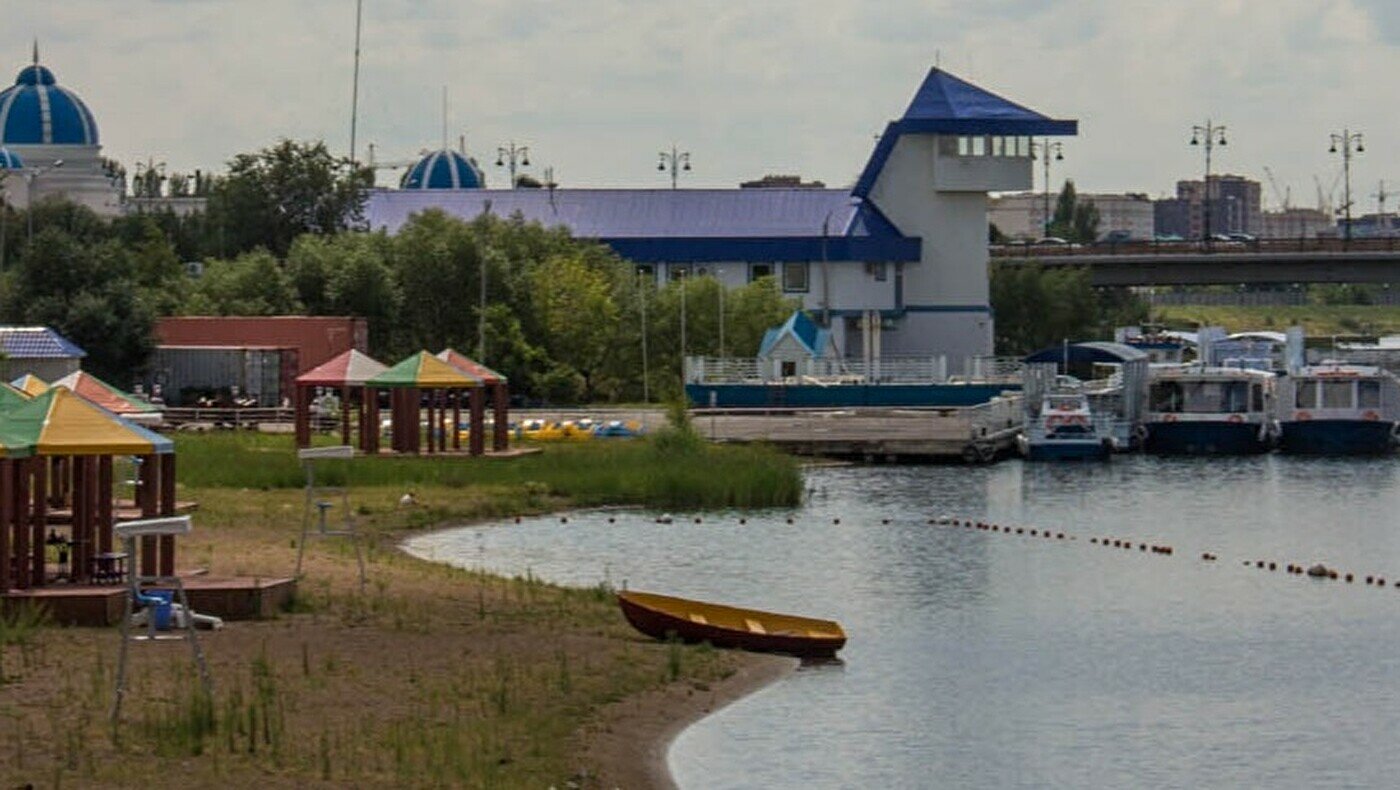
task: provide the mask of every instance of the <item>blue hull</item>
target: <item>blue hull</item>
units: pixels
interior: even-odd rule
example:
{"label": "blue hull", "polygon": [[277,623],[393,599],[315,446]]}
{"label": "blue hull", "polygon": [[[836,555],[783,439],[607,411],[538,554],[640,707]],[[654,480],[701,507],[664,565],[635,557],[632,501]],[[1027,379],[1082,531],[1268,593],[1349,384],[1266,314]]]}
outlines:
{"label": "blue hull", "polygon": [[1280,440],[1282,452],[1297,454],[1336,455],[1377,455],[1391,452],[1394,447],[1392,437],[1393,423],[1383,421],[1343,420],[1316,420],[1283,422]]}
{"label": "blue hull", "polygon": [[1109,456],[1109,448],[1102,442],[1048,442],[1044,443],[1030,443],[1027,447],[1027,459],[1033,461],[1096,460],[1102,460]]}
{"label": "blue hull", "polygon": [[1165,455],[1242,455],[1264,453],[1270,450],[1269,441],[1259,439],[1260,425],[1251,423],[1205,422],[1149,422],[1147,426],[1147,437],[1144,443],[1144,451],[1150,454]]}
{"label": "blue hull", "polygon": [[805,385],[717,384],[688,384],[685,388],[688,399],[696,407],[744,408],[861,407],[959,407],[979,405],[987,402],[1004,391],[1020,389],[1019,385],[985,384],[935,384],[837,385],[827,386]]}

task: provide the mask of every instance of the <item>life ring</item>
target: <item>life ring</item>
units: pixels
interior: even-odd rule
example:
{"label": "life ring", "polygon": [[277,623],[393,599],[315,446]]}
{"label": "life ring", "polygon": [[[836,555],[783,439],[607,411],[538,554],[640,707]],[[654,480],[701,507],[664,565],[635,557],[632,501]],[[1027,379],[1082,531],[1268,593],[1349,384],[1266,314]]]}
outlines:
{"label": "life ring", "polygon": [[1312,419],[1312,415],[1307,411],[1296,411],[1295,416],[1296,420],[1301,421],[1308,421]]}
{"label": "life ring", "polygon": [[1227,419],[1228,422],[1236,424],[1242,423],[1244,421],[1242,416],[1238,414],[1231,414]]}
{"label": "life ring", "polygon": [[1178,416],[1174,414],[1165,414],[1163,417],[1163,422],[1173,423],[1178,421]]}
{"label": "life ring", "polygon": [[1376,411],[1372,410],[1367,410],[1362,414],[1364,420],[1371,421],[1375,421],[1379,420],[1379,415]]}
{"label": "life ring", "polygon": [[1070,411],[1074,409],[1074,404],[1068,403],[1061,403],[1056,405],[1056,410],[1061,411]]}
{"label": "life ring", "polygon": [[[1138,440],[1139,443],[1145,442],[1149,435],[1149,431],[1146,425],[1138,424],[1133,432],[1134,437]],[[1398,424],[1396,429],[1400,430],[1400,424]]]}

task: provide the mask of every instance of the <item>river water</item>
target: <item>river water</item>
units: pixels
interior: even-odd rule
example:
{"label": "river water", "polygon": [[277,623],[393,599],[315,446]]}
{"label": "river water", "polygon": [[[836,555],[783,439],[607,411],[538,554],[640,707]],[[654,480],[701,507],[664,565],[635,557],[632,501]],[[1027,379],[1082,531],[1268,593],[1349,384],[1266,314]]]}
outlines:
{"label": "river water", "polygon": [[[451,530],[415,539],[409,548],[442,561],[579,585],[615,585],[838,619],[851,637],[838,665],[810,666],[688,728],[670,749],[670,766],[681,787],[1060,787],[1393,786],[1400,769],[1400,529],[1400,461],[1299,459],[1278,456],[1205,460],[1126,456],[1091,465],[867,466],[810,468],[807,502],[794,511],[693,514],[666,526],[643,512],[586,513],[501,526]],[[1065,540],[928,525],[941,514],[1066,533]],[[1321,562],[1356,575],[1355,583],[1316,581],[1284,573],[1284,564]],[[1101,547],[1089,539],[1102,537],[1173,546],[1173,555]],[[1363,583],[1372,573],[1387,577],[1385,589]],[[1280,563],[1274,572],[1253,567],[1254,559]]]}

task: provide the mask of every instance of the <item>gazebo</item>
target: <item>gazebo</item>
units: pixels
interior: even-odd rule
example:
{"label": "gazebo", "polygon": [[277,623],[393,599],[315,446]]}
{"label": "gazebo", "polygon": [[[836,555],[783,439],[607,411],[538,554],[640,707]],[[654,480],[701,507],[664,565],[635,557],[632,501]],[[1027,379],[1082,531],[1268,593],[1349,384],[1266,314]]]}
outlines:
{"label": "gazebo", "polygon": [[[114,553],[113,528],[114,520],[113,456],[138,456],[140,463],[137,503],[141,517],[175,514],[175,455],[172,441],[109,413],[60,385],[31,400],[0,408],[0,556],[0,591],[45,586],[45,527],[67,523],[72,551],[70,580],[76,583],[119,582],[126,557]],[[139,562],[143,574],[173,575],[175,559],[173,537],[142,539]]]}
{"label": "gazebo", "polygon": [[163,419],[161,409],[157,406],[119,389],[87,372],[78,370],[54,382],[53,386],[64,386],[80,396],[110,412],[133,422],[144,425],[159,424]]}
{"label": "gazebo", "polygon": [[[438,353],[437,357],[470,376],[482,382],[483,390],[473,392],[473,397],[484,397],[488,391],[492,402],[493,418],[493,434],[492,449],[496,452],[505,451],[508,447],[508,404],[509,400],[508,381],[505,376],[466,356],[449,347]],[[477,452],[477,435],[474,425],[471,440],[473,452]]]}
{"label": "gazebo", "polygon": [[[448,432],[442,428],[449,409],[452,416],[451,431],[451,449],[460,450],[460,440],[457,426],[460,419],[462,392],[470,390],[482,391],[483,385],[480,380],[472,377],[425,351],[421,351],[366,381],[367,402],[377,404],[378,389],[390,389],[391,427],[391,449],[396,452],[416,454],[422,452],[421,411],[426,405],[428,429],[428,453],[446,452],[448,448]],[[478,396],[471,399],[471,453],[479,456],[484,450],[481,437],[484,431],[484,399]],[[371,452],[377,452],[377,431]]]}
{"label": "gazebo", "polygon": [[351,422],[352,392],[358,396],[358,411],[359,449],[363,452],[373,452],[377,449],[379,429],[377,397],[372,397],[366,385],[369,380],[388,370],[387,366],[357,350],[352,349],[297,377],[295,384],[295,428],[297,448],[303,448],[311,445],[311,405],[313,389],[319,387],[339,389],[340,400],[342,444],[351,445]]}
{"label": "gazebo", "polygon": [[26,374],[11,382],[12,386],[31,396],[37,396],[42,394],[49,389],[49,384],[33,374]]}

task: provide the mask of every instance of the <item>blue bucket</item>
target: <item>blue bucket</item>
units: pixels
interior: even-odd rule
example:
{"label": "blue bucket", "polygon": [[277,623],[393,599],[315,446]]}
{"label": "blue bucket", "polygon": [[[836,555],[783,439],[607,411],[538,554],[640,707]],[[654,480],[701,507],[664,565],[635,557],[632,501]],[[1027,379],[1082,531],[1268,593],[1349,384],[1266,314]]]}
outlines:
{"label": "blue bucket", "polygon": [[172,604],[173,600],[173,590],[149,590],[144,593],[145,598],[158,600],[152,607],[155,629],[162,631],[170,630],[173,610]]}

